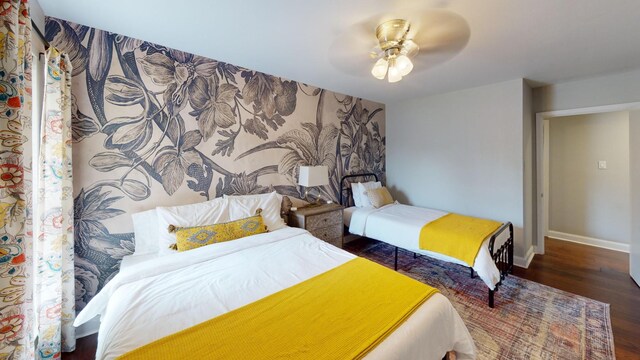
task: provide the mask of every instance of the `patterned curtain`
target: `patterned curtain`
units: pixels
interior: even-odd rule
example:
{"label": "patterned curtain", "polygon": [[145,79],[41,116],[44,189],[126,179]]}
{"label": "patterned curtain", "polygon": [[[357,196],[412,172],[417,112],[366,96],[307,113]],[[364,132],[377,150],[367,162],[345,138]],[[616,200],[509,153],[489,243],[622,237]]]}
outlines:
{"label": "patterned curtain", "polygon": [[74,247],[73,218],[71,135],[71,63],[67,55],[59,52],[51,46],[46,55],[45,88],[44,93],[39,165],[39,192],[38,209],[39,225],[36,249],[37,274],[35,289],[38,318],[38,337],[37,354],[39,358],[49,358],[59,356],[60,352],[74,351],[75,345],[75,331],[73,324],[75,312]]}
{"label": "patterned curtain", "polygon": [[31,207],[31,145],[30,141],[31,127],[31,26],[27,0],[1,0],[0,5],[0,359],[33,359],[32,311],[31,254],[32,248],[30,211]]}

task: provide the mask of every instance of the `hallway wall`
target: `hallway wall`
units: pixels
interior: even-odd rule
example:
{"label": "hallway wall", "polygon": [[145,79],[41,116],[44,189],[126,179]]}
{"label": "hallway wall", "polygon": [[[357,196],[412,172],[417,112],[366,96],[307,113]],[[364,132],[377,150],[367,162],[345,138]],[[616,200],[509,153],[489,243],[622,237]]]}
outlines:
{"label": "hallway wall", "polygon": [[[550,188],[549,209],[549,230],[551,231],[628,244],[630,239],[631,217],[629,158],[629,112],[624,112],[605,113],[551,118],[550,123],[550,139],[549,184]],[[598,161],[606,161],[606,169],[599,169]]]}

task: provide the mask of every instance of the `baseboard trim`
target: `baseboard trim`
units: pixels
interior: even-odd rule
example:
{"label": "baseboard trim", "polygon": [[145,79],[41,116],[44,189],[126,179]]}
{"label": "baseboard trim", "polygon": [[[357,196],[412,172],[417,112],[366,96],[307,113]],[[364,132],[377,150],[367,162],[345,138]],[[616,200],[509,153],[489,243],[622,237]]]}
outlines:
{"label": "baseboard trim", "polygon": [[534,256],[536,251],[534,246],[531,246],[527,251],[525,256],[523,257],[518,256],[514,256],[514,265],[523,268],[528,268]]}
{"label": "baseboard trim", "polygon": [[547,236],[555,239],[577,243],[621,252],[630,253],[630,245],[606,240],[599,239],[583,236],[571,234],[555,231],[549,230]]}

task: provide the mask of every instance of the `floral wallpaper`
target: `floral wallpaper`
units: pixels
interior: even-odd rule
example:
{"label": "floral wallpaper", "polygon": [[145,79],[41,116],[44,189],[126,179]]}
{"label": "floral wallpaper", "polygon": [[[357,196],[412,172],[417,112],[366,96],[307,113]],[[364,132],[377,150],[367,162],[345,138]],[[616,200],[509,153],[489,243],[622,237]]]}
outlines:
{"label": "floral wallpaper", "polygon": [[54,18],[46,18],[46,38],[55,46],[69,54],[73,67],[72,91],[76,308],[78,312],[117,273],[121,259],[135,250],[130,213],[162,206],[198,202],[229,194],[263,193],[275,189],[281,193],[300,198],[304,191],[295,184],[299,165],[326,165],[330,170],[330,184],[320,189],[322,197],[337,200],[341,175],[371,170],[384,177],[385,167],[385,113],[383,104],[337,93],[139,40]]}

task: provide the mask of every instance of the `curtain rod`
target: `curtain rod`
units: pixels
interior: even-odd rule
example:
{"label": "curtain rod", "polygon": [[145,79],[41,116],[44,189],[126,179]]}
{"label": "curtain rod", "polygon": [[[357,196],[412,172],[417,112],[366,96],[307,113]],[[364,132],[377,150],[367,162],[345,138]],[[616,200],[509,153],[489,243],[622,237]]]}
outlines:
{"label": "curtain rod", "polygon": [[45,46],[45,49],[48,49],[50,46],[49,42],[48,42],[43,34],[34,22],[35,21],[31,20],[32,27],[43,42]]}

